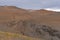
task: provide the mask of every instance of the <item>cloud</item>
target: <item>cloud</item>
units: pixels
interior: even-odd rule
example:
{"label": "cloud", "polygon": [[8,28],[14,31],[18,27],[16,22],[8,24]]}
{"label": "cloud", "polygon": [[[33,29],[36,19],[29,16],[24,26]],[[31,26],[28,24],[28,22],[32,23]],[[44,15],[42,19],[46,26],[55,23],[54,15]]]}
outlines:
{"label": "cloud", "polygon": [[0,5],[11,5],[20,7],[25,8],[35,9],[46,8],[60,8],[60,0],[0,0]]}

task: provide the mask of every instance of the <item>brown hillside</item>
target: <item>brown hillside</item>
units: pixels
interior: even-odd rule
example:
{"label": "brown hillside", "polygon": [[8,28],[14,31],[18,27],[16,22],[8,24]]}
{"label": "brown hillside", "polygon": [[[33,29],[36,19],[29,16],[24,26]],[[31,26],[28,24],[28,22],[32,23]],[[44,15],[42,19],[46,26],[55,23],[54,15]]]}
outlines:
{"label": "brown hillside", "polygon": [[60,12],[49,11],[44,9],[38,10],[28,10],[20,8],[13,6],[0,6],[0,31],[7,32],[16,33],[20,34],[31,37],[34,38],[32,37],[37,38],[41,38],[47,40],[60,40]]}

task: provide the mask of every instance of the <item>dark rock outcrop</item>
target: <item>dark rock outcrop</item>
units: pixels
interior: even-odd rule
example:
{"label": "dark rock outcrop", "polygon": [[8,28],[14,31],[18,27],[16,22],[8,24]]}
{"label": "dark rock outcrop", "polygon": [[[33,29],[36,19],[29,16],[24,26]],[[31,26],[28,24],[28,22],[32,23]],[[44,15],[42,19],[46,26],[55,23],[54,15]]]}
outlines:
{"label": "dark rock outcrop", "polygon": [[[46,40],[60,40],[60,30],[59,30],[52,28],[53,27],[48,25],[36,23],[32,21],[26,20],[21,20],[15,23],[16,22],[14,22],[9,25],[9,27],[10,25],[12,29],[13,27],[15,31],[17,31],[17,33],[22,33],[20,34],[28,36],[33,37],[42,38]],[[17,26],[14,28],[14,25],[18,25]]]}

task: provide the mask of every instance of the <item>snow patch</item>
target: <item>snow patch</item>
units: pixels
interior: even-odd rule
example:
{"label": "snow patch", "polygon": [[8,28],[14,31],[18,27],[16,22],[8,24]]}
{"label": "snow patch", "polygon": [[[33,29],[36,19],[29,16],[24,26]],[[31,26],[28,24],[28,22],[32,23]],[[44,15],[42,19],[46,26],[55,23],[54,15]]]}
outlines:
{"label": "snow patch", "polygon": [[45,10],[53,11],[60,12],[60,9],[54,9],[46,8]]}

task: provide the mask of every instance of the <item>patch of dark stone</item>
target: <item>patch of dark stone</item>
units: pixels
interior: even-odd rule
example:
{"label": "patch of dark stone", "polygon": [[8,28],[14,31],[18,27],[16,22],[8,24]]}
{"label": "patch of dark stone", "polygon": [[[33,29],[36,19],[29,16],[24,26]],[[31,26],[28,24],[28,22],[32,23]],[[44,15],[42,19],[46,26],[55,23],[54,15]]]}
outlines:
{"label": "patch of dark stone", "polygon": [[[53,26],[45,25],[41,24],[33,22],[34,21],[26,20],[21,20],[17,22],[16,21],[8,22],[10,23],[8,24],[12,26],[17,24],[17,25],[16,29],[20,32],[17,33],[21,32],[24,36],[25,35],[33,37],[42,37],[46,39],[49,40],[55,40],[54,38],[55,37],[59,39],[55,39],[58,40],[60,40],[60,30],[58,30],[51,27]],[[47,35],[49,38],[47,39]],[[51,35],[51,39],[50,37]],[[23,31],[22,32],[22,30],[23,30]]]}

